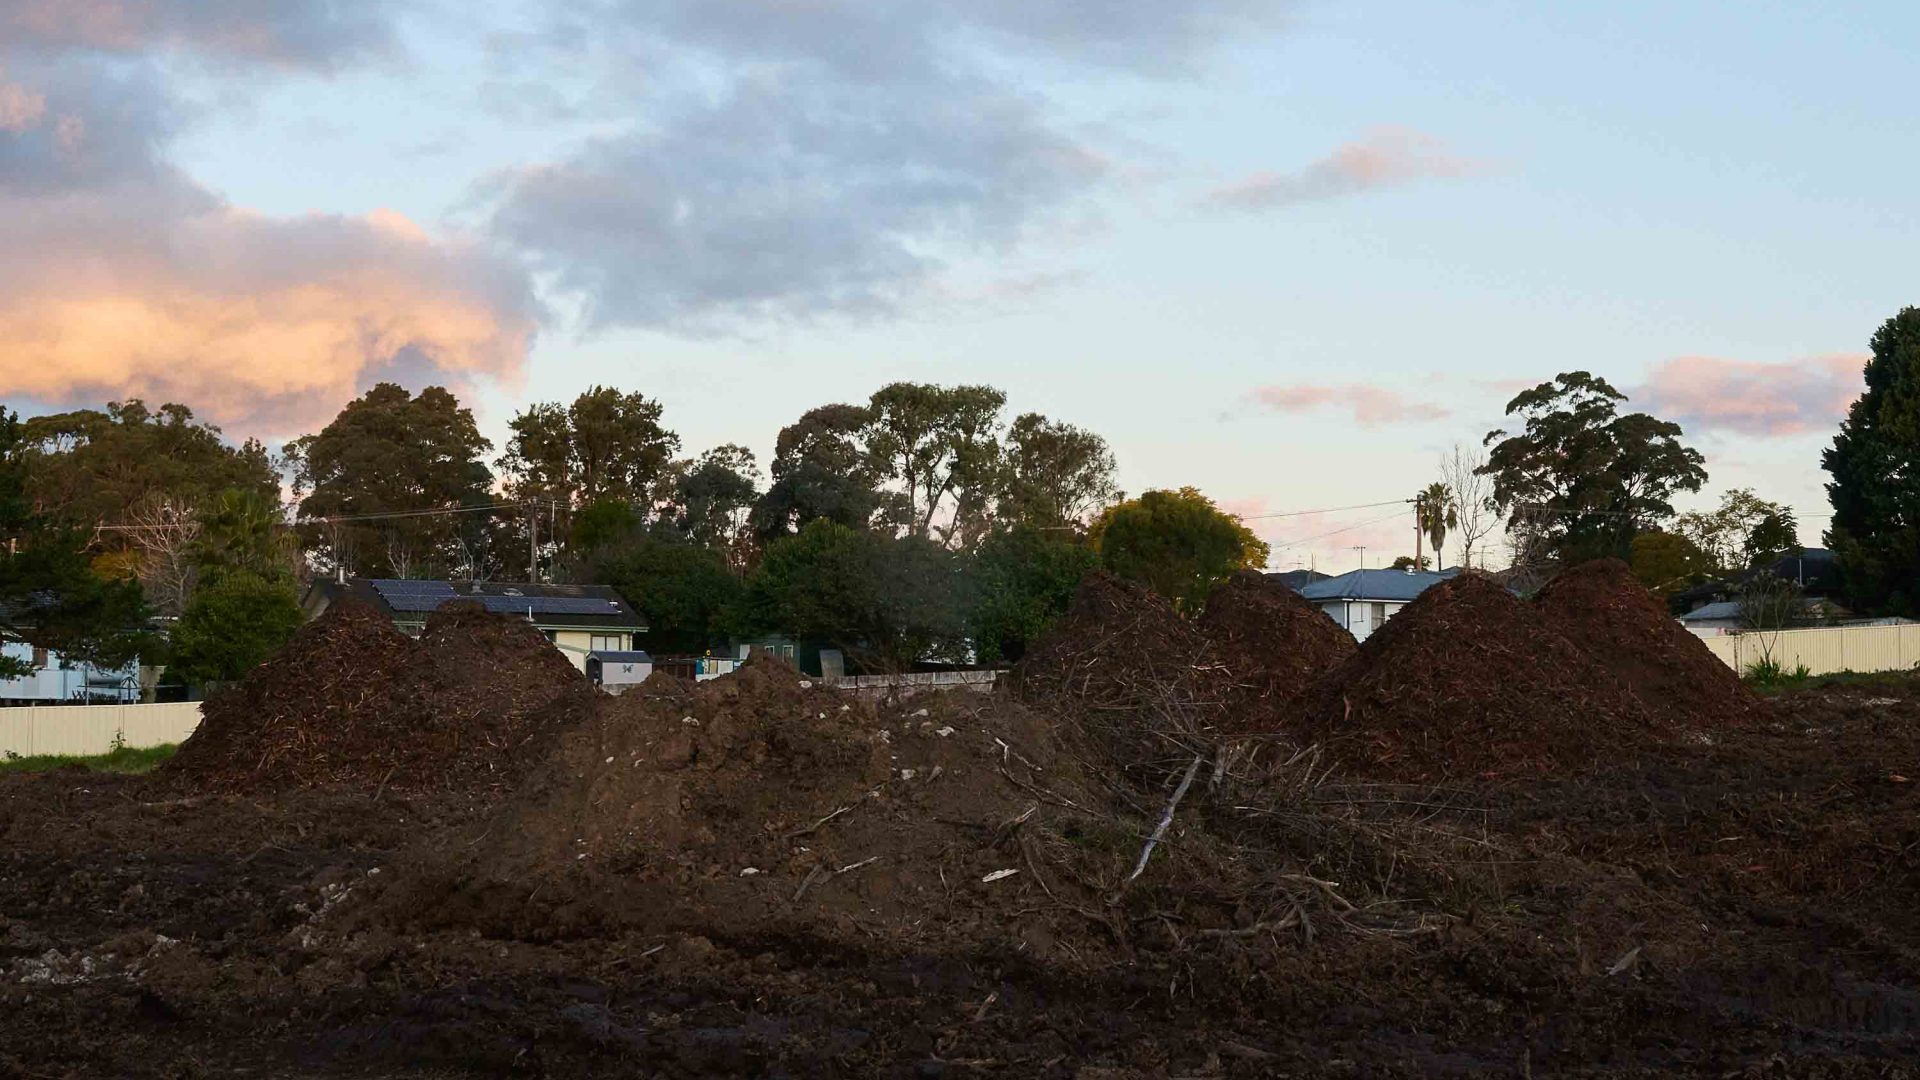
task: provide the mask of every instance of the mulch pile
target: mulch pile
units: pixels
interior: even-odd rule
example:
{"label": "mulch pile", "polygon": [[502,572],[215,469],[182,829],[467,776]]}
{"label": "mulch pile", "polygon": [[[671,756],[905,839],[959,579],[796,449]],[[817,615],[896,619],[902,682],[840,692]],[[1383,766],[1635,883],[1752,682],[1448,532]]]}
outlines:
{"label": "mulch pile", "polygon": [[1587,562],[1558,574],[1533,600],[1541,616],[1615,677],[1622,690],[1676,726],[1711,727],[1744,722],[1752,716],[1757,700],[1728,665],[1712,655],[1697,637],[1680,626],[1617,558]]}
{"label": "mulch pile", "polygon": [[1156,774],[1209,747],[1221,733],[1234,687],[1229,670],[1214,654],[1209,640],[1148,587],[1099,570],[1084,577],[1066,614],[1033,643],[1009,676],[1017,698],[1037,711],[1076,726],[1110,749],[1123,769]]}
{"label": "mulch pile", "polygon": [[1534,609],[1489,579],[1463,575],[1430,588],[1392,617],[1310,693],[1304,705],[1305,731],[1356,772],[1408,781],[1431,780],[1446,776],[1501,776],[1551,773],[1588,767],[1608,753],[1630,750],[1660,737],[1662,724],[1636,698],[1622,692],[1617,679],[1538,615]]}
{"label": "mulch pile", "polygon": [[1231,674],[1235,685],[1222,726],[1237,731],[1273,730],[1291,719],[1298,699],[1322,676],[1358,651],[1353,636],[1291,589],[1254,570],[1242,570],[1212,592],[1196,625]]}
{"label": "mulch pile", "polygon": [[469,785],[503,786],[543,737],[583,717],[595,696],[592,687],[538,631],[520,619],[485,612],[472,604],[453,604],[433,614],[418,642],[401,633],[384,617],[361,605],[341,605],[303,627],[289,644],[238,683],[214,694],[203,704],[201,724],[164,769],[164,775],[196,789],[351,785],[394,790]]}

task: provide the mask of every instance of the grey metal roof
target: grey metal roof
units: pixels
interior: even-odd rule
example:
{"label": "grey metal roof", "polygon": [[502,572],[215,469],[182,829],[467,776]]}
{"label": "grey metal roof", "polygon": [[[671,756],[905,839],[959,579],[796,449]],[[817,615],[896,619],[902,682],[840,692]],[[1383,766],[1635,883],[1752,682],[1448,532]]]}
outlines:
{"label": "grey metal roof", "polygon": [[1703,605],[1678,617],[1681,622],[1739,619],[1741,604],[1737,601],[1722,601]]}
{"label": "grey metal roof", "polygon": [[538,583],[490,582],[475,583],[425,579],[381,579],[349,578],[344,584],[324,579],[314,582],[306,607],[316,611],[312,598],[317,595],[330,602],[347,597],[366,603],[399,623],[419,623],[440,606],[457,601],[477,603],[488,611],[527,617],[538,627],[646,631],[646,620],[609,586]]}
{"label": "grey metal roof", "polygon": [[1312,583],[1299,589],[1300,596],[1311,601],[1346,600],[1408,602],[1432,586],[1459,574],[1457,569],[1437,572],[1378,569],[1362,569]]}
{"label": "grey metal roof", "polygon": [[652,664],[652,657],[645,651],[595,651],[588,653],[588,659],[614,664]]}
{"label": "grey metal roof", "polygon": [[1327,579],[1331,576],[1311,569],[1302,568],[1283,572],[1269,572],[1264,575],[1267,579],[1297,591],[1309,584]]}

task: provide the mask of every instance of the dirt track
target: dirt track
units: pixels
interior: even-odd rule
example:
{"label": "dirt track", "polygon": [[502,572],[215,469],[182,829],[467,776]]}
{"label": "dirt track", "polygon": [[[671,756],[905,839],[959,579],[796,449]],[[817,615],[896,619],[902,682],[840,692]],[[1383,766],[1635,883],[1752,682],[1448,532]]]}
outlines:
{"label": "dirt track", "polygon": [[[1161,806],[1114,812],[1120,835],[1093,836],[1064,809],[1028,849],[1002,834],[1005,808],[905,795],[823,826],[864,828],[924,805],[955,816],[938,841],[1024,870],[953,905],[954,926],[910,891],[913,873],[837,875],[794,903],[806,913],[756,926],[715,904],[790,902],[803,864],[724,881],[695,866],[678,884],[580,894],[582,903],[662,906],[673,918],[586,919],[576,933],[463,925],[458,910],[402,922],[391,908],[436,849],[473,842],[500,806],[478,806],[469,793],[341,788],[183,797],[170,781],[67,772],[0,780],[0,1073],[31,1076],[420,1075],[901,1076],[1610,1075],[1614,1074],[1912,1076],[1920,1045],[1920,803],[1920,691],[1900,683],[1807,690],[1764,705],[1753,723],[1694,742],[1654,746],[1573,776],[1416,786],[1352,781],[1292,767],[1260,788],[1194,794],[1134,893],[1084,919],[1096,896],[1069,888],[1071,871],[1120,876]],[[958,699],[919,704],[881,719],[1004,733],[1003,705]],[[970,767],[965,752],[942,749],[950,770]],[[1045,846],[1079,826],[1068,853]],[[1268,902],[1298,896],[1299,917]]]}

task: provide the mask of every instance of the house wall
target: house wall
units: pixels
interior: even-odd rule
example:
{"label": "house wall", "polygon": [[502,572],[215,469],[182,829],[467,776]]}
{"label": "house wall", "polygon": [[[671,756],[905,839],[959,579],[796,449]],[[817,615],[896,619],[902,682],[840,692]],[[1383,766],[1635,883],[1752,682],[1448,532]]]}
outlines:
{"label": "house wall", "polygon": [[573,665],[584,673],[586,657],[591,650],[591,631],[582,629],[553,630],[552,635],[555,644]]}
{"label": "house wall", "polygon": [[0,756],[70,755],[87,756],[109,753],[117,740],[129,748],[142,748],[183,741],[199,726],[200,704],[192,702],[80,706],[37,706],[0,708]]}
{"label": "house wall", "polygon": [[1406,605],[1400,602],[1382,602],[1358,600],[1324,601],[1318,606],[1359,641],[1363,641],[1375,630],[1379,628],[1374,619],[1374,608],[1377,603],[1384,608],[1384,618],[1380,619],[1381,624]]}
{"label": "house wall", "polygon": [[[46,666],[25,677],[0,681],[0,700],[61,702],[85,696],[90,689],[95,696],[117,696],[125,700],[136,700],[138,696],[134,665],[118,671],[98,669],[79,662],[65,663],[57,653],[49,653]],[[29,663],[33,661],[35,649],[26,643],[10,642],[0,649],[9,658]]]}
{"label": "house wall", "polygon": [[563,628],[541,627],[572,664],[581,671],[585,673],[587,654],[593,651],[593,640],[595,636],[613,636],[618,639],[613,648],[600,651],[630,651],[633,647],[633,634],[623,631],[619,632],[586,628]]}

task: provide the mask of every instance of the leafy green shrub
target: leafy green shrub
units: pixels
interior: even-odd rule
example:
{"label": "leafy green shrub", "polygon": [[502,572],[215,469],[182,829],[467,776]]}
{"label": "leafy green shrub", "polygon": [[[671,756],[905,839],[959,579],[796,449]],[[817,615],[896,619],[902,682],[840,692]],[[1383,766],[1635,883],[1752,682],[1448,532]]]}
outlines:
{"label": "leafy green shrub", "polygon": [[1742,675],[1749,682],[1761,688],[1774,688],[1798,684],[1806,681],[1813,676],[1806,664],[1798,664],[1792,669],[1785,668],[1778,660],[1768,657],[1749,664]]}

